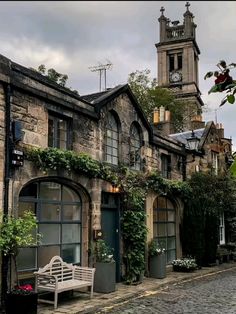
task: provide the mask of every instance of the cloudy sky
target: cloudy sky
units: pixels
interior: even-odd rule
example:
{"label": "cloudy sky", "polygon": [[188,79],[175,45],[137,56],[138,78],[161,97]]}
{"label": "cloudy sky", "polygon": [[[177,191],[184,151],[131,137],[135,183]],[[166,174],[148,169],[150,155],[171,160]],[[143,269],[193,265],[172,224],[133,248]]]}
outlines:
{"label": "cloudy sky", "polygon": [[[45,64],[47,69],[52,67],[61,73],[66,73],[69,77],[67,86],[78,90],[81,95],[99,91],[99,77],[98,72],[92,72],[90,67],[102,64],[113,63],[112,69],[107,70],[107,87],[113,87],[119,84],[126,84],[129,73],[138,70],[150,69],[152,78],[157,77],[157,60],[155,44],[159,42],[159,19],[161,6],[165,6],[165,16],[172,20],[178,20],[183,24],[183,15],[185,11],[185,1],[31,1],[0,1],[0,53],[23,66],[36,68],[41,64]],[[201,52],[200,56],[199,69],[200,88],[206,109],[204,116],[206,121],[212,120],[223,124],[225,131],[225,137],[232,137],[234,146],[236,151],[236,128],[235,124],[236,112],[236,105],[226,104],[219,108],[219,104],[224,95],[208,94],[207,92],[213,84],[213,79],[203,80],[204,74],[211,70],[217,70],[216,65],[219,60],[225,59],[227,63],[236,62],[236,18],[236,1],[190,1],[190,10],[195,16],[194,21],[197,25],[196,38]],[[236,69],[230,73],[236,80]]]}

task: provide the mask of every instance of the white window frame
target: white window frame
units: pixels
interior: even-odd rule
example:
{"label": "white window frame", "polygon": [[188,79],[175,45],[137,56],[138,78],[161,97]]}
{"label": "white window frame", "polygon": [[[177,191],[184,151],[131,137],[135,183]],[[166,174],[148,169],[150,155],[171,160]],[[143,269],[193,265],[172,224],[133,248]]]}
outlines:
{"label": "white window frame", "polygon": [[224,217],[224,213],[221,213],[220,216],[219,232],[220,245],[221,245],[225,244],[225,224]]}

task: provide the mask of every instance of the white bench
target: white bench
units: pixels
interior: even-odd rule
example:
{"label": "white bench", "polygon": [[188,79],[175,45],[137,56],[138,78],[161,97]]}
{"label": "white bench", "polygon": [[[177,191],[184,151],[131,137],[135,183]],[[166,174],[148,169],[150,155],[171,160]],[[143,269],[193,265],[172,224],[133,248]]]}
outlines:
{"label": "white bench", "polygon": [[47,303],[54,304],[54,308],[57,309],[58,297],[58,293],[65,291],[77,289],[84,287],[90,287],[90,298],[92,298],[93,294],[94,276],[95,268],[84,267],[78,266],[74,266],[65,262],[58,256],[54,256],[48,264],[34,273],[36,277],[36,281],[35,288],[36,292],[41,291],[46,291],[54,293],[54,301],[47,300],[40,298],[37,300]]}

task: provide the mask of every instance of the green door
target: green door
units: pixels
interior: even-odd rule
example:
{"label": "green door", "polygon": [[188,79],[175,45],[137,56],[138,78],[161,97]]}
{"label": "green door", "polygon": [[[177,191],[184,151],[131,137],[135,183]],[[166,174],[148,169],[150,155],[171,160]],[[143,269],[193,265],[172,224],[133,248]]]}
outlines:
{"label": "green door", "polygon": [[120,236],[119,213],[119,204],[118,199],[116,195],[107,193],[103,193],[103,200],[101,216],[101,225],[103,236],[104,241],[109,245],[109,247],[113,248],[113,252],[114,258],[116,262],[116,281],[119,282],[120,280],[120,267],[119,240]]}

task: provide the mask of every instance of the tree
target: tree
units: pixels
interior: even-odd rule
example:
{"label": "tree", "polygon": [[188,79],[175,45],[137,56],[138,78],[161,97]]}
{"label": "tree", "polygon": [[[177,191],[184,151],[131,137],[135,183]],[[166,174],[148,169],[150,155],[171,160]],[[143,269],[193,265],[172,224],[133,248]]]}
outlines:
{"label": "tree", "polygon": [[190,255],[196,259],[199,266],[210,264],[215,261],[216,257],[217,246],[219,242],[218,236],[219,234],[219,221],[223,212],[226,221],[230,217],[235,217],[235,202],[236,198],[235,191],[235,181],[230,176],[220,175],[217,176],[210,173],[199,172],[192,175],[188,182],[192,190],[192,197],[188,199],[185,205],[183,216],[183,221],[181,239],[184,255]]}
{"label": "tree", "polygon": [[203,79],[211,78],[214,74],[215,79],[215,83],[208,92],[208,94],[218,92],[226,92],[227,94],[222,100],[220,106],[224,105],[227,101],[228,102],[232,105],[235,101],[236,85],[236,80],[232,80],[234,79],[229,75],[231,69],[236,67],[236,63],[231,63],[227,65],[226,61],[222,60],[221,59],[217,65],[219,71],[213,71],[207,72]]}
{"label": "tree", "polygon": [[39,65],[37,70],[33,68],[29,68],[32,70],[38,72],[43,75],[50,79],[52,81],[58,84],[63,87],[67,88],[67,89],[71,90],[78,95],[79,95],[78,91],[76,90],[72,90],[72,89],[67,87],[66,84],[68,79],[68,75],[66,74],[62,74],[58,72],[53,68],[48,69],[46,75],[46,68],[44,64],[40,64],[42,65]]}
{"label": "tree", "polygon": [[152,123],[152,114],[155,108],[162,106],[171,111],[172,119],[173,126],[176,131],[182,131],[185,120],[184,115],[186,108],[186,103],[177,99],[172,91],[166,88],[158,87],[155,79],[150,78],[150,69],[146,69],[141,71],[137,70],[129,74],[128,79],[128,83],[138,102],[141,106],[148,120]]}

